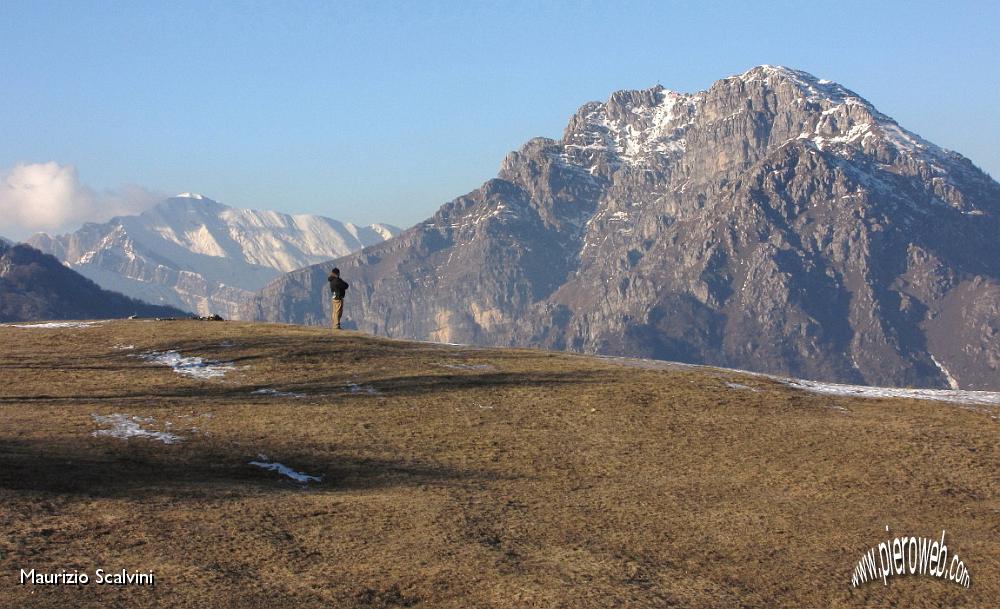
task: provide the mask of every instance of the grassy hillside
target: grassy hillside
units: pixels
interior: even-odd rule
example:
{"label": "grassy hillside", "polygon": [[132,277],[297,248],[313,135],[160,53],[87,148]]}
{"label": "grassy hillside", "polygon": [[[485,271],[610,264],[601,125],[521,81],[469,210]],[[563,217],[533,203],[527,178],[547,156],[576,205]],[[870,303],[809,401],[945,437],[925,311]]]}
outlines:
{"label": "grassy hillside", "polygon": [[[1000,424],[995,410],[939,402],[840,398],[812,394],[769,379],[713,369],[665,366],[658,370],[607,360],[536,351],[479,349],[393,341],[315,328],[187,321],[123,321],[62,328],[0,328],[0,607],[667,607],[988,607],[1000,605]],[[896,534],[939,537],[941,530],[972,573],[970,589],[927,576],[907,576],[851,588],[853,566],[867,549]],[[19,586],[20,568],[44,571],[154,571],[156,586]],[[320,481],[297,482],[281,474],[276,463]],[[215,369],[181,357],[228,362]]]}

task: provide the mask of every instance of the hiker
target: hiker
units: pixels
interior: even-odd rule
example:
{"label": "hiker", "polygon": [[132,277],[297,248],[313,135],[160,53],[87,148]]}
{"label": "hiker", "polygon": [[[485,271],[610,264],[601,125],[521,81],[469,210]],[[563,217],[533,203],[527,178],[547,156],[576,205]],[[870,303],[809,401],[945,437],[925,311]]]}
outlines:
{"label": "hiker", "polygon": [[331,302],[332,308],[332,321],[334,329],[341,329],[341,319],[343,311],[343,299],[348,288],[349,284],[340,278],[340,272],[339,268],[333,268],[328,277],[332,298]]}

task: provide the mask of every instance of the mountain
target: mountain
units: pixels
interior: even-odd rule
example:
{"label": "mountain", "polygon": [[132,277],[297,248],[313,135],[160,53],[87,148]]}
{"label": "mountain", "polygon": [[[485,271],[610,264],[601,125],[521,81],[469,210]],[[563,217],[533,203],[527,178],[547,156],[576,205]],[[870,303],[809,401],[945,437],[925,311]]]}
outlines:
{"label": "mountain", "polygon": [[[390,240],[337,261],[351,284],[344,320],[365,331],[395,337],[502,346],[517,345],[704,363],[821,380],[883,385],[1000,389],[1000,242],[1000,185],[961,155],[939,147],[910,132],[855,93],[835,83],[784,67],[760,66],[690,95],[660,88],[615,92],[607,101],[586,103],[569,121],[561,140],[535,138],[504,159],[497,178],[443,206],[433,217]],[[255,319],[317,324],[326,323],[325,267],[309,267],[276,279],[248,304],[244,314]]]}
{"label": "mountain", "polygon": [[140,317],[165,317],[182,316],[185,312],[169,307],[152,305],[104,290],[91,281],[63,265],[59,260],[24,244],[10,245],[0,243],[0,322],[41,320],[122,318],[134,315]]}
{"label": "mountain", "polygon": [[167,304],[203,314],[219,314],[230,319],[236,315],[238,303],[284,272],[338,257],[382,241],[398,233],[400,229],[384,224],[357,226],[314,215],[289,215],[276,212],[232,208],[197,194],[183,193],[164,201],[152,209],[137,216],[116,217],[104,224],[87,224],[75,233],[54,237],[39,233],[28,239],[29,244],[60,259],[101,286],[152,302]]}

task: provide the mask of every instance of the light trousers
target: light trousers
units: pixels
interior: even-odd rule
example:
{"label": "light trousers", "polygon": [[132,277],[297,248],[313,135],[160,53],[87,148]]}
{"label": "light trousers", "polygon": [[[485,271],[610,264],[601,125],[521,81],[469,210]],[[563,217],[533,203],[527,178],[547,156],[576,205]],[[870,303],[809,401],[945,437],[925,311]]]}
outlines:
{"label": "light trousers", "polygon": [[335,329],[341,329],[341,320],[343,312],[343,299],[332,298],[331,300],[332,308],[332,324]]}

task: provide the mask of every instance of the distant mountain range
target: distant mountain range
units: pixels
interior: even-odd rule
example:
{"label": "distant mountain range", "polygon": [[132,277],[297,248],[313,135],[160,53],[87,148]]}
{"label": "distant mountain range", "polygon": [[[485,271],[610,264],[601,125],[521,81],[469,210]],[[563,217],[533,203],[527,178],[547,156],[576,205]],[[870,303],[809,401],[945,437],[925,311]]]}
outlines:
{"label": "distant mountain range", "polygon": [[217,314],[230,318],[235,316],[240,302],[284,272],[339,257],[399,234],[399,228],[384,224],[358,226],[315,215],[288,215],[283,213],[232,208],[197,194],[184,193],[168,199],[141,215],[117,217],[104,224],[87,224],[74,233],[54,237],[36,233],[27,243],[58,258],[75,270],[104,287],[145,301],[173,306],[204,315]]}
{"label": "distant mountain range", "polygon": [[[614,92],[607,101],[586,103],[569,121],[561,140],[534,138],[504,160],[497,178],[441,207],[432,218],[394,238],[337,260],[351,286],[344,320],[364,331],[390,336],[476,344],[533,346],[714,364],[813,379],[882,385],[1000,389],[1000,185],[962,156],[923,140],[846,87],[791,68],[760,66],[689,95],[660,88]],[[315,324],[327,323],[326,264],[295,271],[270,282],[241,313],[252,319]]]}
{"label": "distant mountain range", "polygon": [[102,289],[91,281],[63,265],[60,261],[25,244],[12,245],[0,242],[0,322],[46,320],[122,318],[134,315],[140,317],[170,317],[186,315],[183,311],[169,307],[151,305]]}

